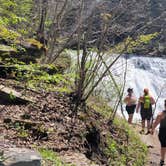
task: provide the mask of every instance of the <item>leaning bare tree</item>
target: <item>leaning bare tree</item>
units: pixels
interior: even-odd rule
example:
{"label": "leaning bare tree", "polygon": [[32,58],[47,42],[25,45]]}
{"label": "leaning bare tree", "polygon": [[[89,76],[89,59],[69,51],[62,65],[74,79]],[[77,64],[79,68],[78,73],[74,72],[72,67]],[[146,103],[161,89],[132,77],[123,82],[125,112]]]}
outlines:
{"label": "leaning bare tree", "polygon": [[[113,75],[112,70],[114,66],[122,56],[126,53],[137,47],[142,47],[146,42],[139,40],[139,36],[144,33],[145,29],[146,29],[156,21],[163,17],[164,13],[150,21],[148,21],[140,27],[140,21],[139,23],[128,28],[126,31],[128,34],[123,41],[123,46],[118,43],[113,42],[115,44],[111,47],[115,49],[118,44],[122,47],[118,47],[118,54],[111,58],[104,51],[108,38],[109,34],[113,34],[119,36],[125,32],[121,31],[116,32],[115,25],[117,25],[117,20],[122,17],[128,9],[126,4],[122,4],[122,1],[120,1],[116,9],[113,10],[112,13],[107,13],[106,10],[100,15],[100,29],[97,33],[99,34],[97,39],[90,40],[93,33],[96,35],[96,32],[93,31],[93,16],[95,17],[97,16],[93,12],[88,22],[84,22],[80,26],[78,34],[78,45],[76,70],[75,91],[74,97],[76,105],[74,110],[77,112],[78,105],[84,104],[86,100],[90,97],[104,79],[108,75],[112,81],[112,85],[117,93],[116,97],[117,97],[114,108],[114,111],[111,117],[110,116],[111,121],[114,119],[116,112],[120,103],[122,107],[122,98],[124,90],[125,84],[127,65],[127,61],[125,62],[123,70],[123,75],[121,79],[121,84],[117,83],[117,82]],[[92,49],[89,49],[89,43],[93,43],[93,47],[97,48],[94,53]],[[153,35],[148,39],[150,40],[157,36]],[[130,7],[134,5],[134,0],[132,4],[130,1]],[[121,11],[118,15],[116,11]],[[82,52],[79,52],[80,48],[82,48]],[[83,29],[86,25],[86,31]],[[115,15],[113,12],[115,10]],[[138,27],[139,24],[139,29]],[[109,63],[108,61],[109,58]]]}
{"label": "leaning bare tree", "polygon": [[[78,106],[84,104],[88,98],[92,95],[95,90],[99,88],[100,84],[104,84],[105,77],[109,75],[110,80],[112,80],[112,85],[116,90],[116,96],[113,117],[115,116],[119,103],[123,103],[121,99],[123,94],[125,83],[125,73],[118,83],[114,76],[112,70],[122,55],[132,49],[133,42],[142,34],[147,34],[149,27],[159,20],[163,20],[166,12],[162,12],[156,17],[147,17],[148,13],[144,11],[149,8],[149,4],[146,0],[141,0],[138,5],[134,0],[120,0],[116,1],[106,0],[102,1],[98,0],[88,1],[90,0],[64,0],[60,1],[56,0],[48,0],[46,5],[42,5],[47,1],[40,0],[40,14],[39,29],[44,32],[44,34],[48,42],[48,51],[44,63],[54,63],[64,50],[71,47],[77,49],[76,73],[74,94],[75,106],[74,110],[77,110]],[[111,50],[119,53],[112,57],[110,52],[105,53],[105,50]],[[141,42],[135,46],[142,46]],[[109,93],[113,93],[113,89],[112,91]],[[126,70],[125,66],[124,70]]]}
{"label": "leaning bare tree", "polygon": [[[148,16],[150,20],[154,20],[153,16],[149,16],[150,11],[149,11],[153,6],[145,0],[141,0],[138,4],[133,0],[129,1],[125,0],[117,0],[119,1],[107,0],[102,1],[100,0],[91,0],[93,1],[85,0],[46,0],[38,0],[40,1],[33,0],[35,9],[38,13],[38,16],[35,16],[37,25],[36,30],[37,32],[41,31],[41,33],[38,33],[39,38],[44,38],[43,41],[46,41],[48,49],[46,57],[44,62],[50,63],[54,63],[64,50],[65,48],[69,48],[74,45],[75,49],[77,43],[76,39],[78,34],[78,29],[81,23],[87,20],[91,17],[91,13],[95,10],[95,14],[98,18],[93,20],[93,24],[91,37],[90,44],[96,44],[99,46],[101,44],[99,40],[98,45],[96,42],[97,38],[101,38],[101,26],[102,22],[99,18],[99,15],[102,15],[104,13],[108,13],[104,16],[106,20],[111,14],[112,18],[109,23],[107,36],[103,42],[106,48],[112,47],[119,42],[131,35],[133,31],[135,31],[144,25],[148,20]],[[146,33],[149,29],[145,27],[142,33]],[[82,11],[82,16],[83,17],[79,18],[81,9]],[[152,24],[149,25],[152,26]]]}

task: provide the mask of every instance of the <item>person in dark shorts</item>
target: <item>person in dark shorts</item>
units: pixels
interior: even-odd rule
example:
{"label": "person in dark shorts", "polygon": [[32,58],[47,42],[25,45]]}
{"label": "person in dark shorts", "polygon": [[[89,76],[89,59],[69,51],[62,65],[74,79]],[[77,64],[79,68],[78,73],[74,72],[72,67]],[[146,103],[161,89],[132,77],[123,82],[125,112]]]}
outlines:
{"label": "person in dark shorts", "polygon": [[126,110],[128,114],[128,123],[131,124],[132,124],[133,115],[135,111],[136,105],[136,99],[134,95],[133,94],[133,89],[132,88],[128,88],[127,92],[129,93],[127,95],[124,99],[125,104],[126,102]]}
{"label": "person in dark shorts", "polygon": [[155,104],[155,101],[153,97],[151,95],[150,97],[149,91],[146,87],[144,90],[144,95],[142,96],[140,96],[136,110],[137,114],[140,108],[140,112],[142,121],[142,130],[139,132],[142,134],[144,133],[145,125],[146,120],[147,122],[147,133],[145,134],[149,134],[150,132],[150,121],[152,117],[152,105]]}
{"label": "person in dark shorts", "polygon": [[152,134],[153,134],[155,129],[158,125],[159,124],[160,124],[158,137],[161,145],[160,156],[161,154],[160,166],[163,166],[164,165],[164,161],[166,152],[166,101],[165,99],[164,104],[165,110],[161,112],[158,114],[156,119],[152,126],[151,133]]}

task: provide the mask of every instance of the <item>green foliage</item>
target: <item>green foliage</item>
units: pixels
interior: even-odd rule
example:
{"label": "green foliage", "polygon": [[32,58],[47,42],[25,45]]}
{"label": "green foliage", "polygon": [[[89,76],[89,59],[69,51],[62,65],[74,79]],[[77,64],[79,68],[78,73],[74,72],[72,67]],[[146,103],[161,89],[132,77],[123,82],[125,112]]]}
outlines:
{"label": "green foliage", "polygon": [[11,1],[13,0],[1,0],[0,5],[0,19],[1,24],[3,24],[8,26],[10,26],[8,25],[13,26],[22,22],[26,22],[27,20],[27,16],[29,15],[30,11],[30,10],[32,7],[32,0],[23,0],[21,1],[17,0]]}
{"label": "green foliage", "polygon": [[2,56],[6,54],[9,55],[11,54],[9,53],[15,53],[18,51],[16,49],[10,46],[8,46],[0,44],[0,51]]}
{"label": "green foliage", "polygon": [[[70,92],[69,88],[68,87],[71,83],[71,76],[68,74],[64,74],[56,73],[57,71],[56,67],[52,65],[41,65],[43,66],[36,64],[32,64],[28,65],[15,65],[17,72],[17,79],[20,81],[24,81],[28,87],[39,90],[44,89],[48,91],[55,91],[66,92]],[[51,74],[48,73],[50,72]]]}
{"label": "green foliage", "polygon": [[29,132],[27,129],[26,131],[24,125],[18,122],[12,124],[10,124],[12,128],[13,126],[17,131],[17,136],[21,138],[25,138],[29,137]]}
{"label": "green foliage", "polygon": [[21,61],[18,60],[18,59],[10,57],[5,57],[5,59],[3,59],[3,63],[4,62],[6,66],[10,66],[11,64],[11,66],[16,65],[25,65],[25,63]]}
{"label": "green foliage", "polygon": [[25,138],[26,138],[30,135],[29,134],[27,130],[22,130],[24,129],[20,130],[19,129],[18,137]]}
{"label": "green foliage", "polygon": [[138,39],[137,40],[138,43],[141,43],[148,44],[151,40],[159,35],[160,34],[156,32],[156,33],[145,35],[140,35]]}
{"label": "green foliage", "polygon": [[10,100],[15,100],[16,98],[13,94],[13,92],[10,92],[9,96]]}
{"label": "green foliage", "polygon": [[4,26],[2,25],[0,25],[0,38],[5,39],[3,40],[10,41],[8,40],[12,41],[10,40],[15,41],[16,41],[17,38],[20,37],[20,36],[21,35],[16,32],[12,30],[10,30]]}
{"label": "green foliage", "polygon": [[110,156],[111,156],[112,160],[116,160],[116,159],[119,154],[118,150],[118,146],[116,142],[117,141],[115,141],[112,139],[108,137],[107,140],[107,144],[108,146],[106,150],[105,151],[106,154]]}
{"label": "green foliage", "polygon": [[[111,125],[113,133],[107,133],[105,137],[106,141],[106,146],[104,150],[104,154],[108,157],[110,165],[111,166],[127,166],[125,165],[132,166],[138,166],[145,165],[147,152],[147,147],[142,143],[137,134],[128,124],[126,121],[120,118],[115,118],[113,125]],[[106,101],[105,101],[100,97],[95,97],[91,96],[88,101],[88,105],[89,107],[94,109],[101,114],[107,119],[109,118],[112,112],[112,109],[108,106]],[[82,115],[78,117],[85,119],[87,118],[83,115]]]}
{"label": "green foliage", "polygon": [[50,75],[46,73],[40,76],[36,76],[35,80],[36,78],[36,80],[40,80],[47,83],[55,83],[59,84],[60,82],[69,83],[67,81],[62,74],[60,74]]}
{"label": "green foliage", "polygon": [[128,53],[132,53],[135,49],[139,47],[143,47],[143,45],[145,45],[149,44],[152,39],[156,38],[156,37],[160,34],[156,32],[156,33],[145,35],[141,35],[135,40],[129,37],[128,39],[127,37],[126,44],[127,45],[128,45],[127,51]]}
{"label": "green foliage", "polygon": [[110,117],[111,113],[112,113],[112,109],[108,106],[107,101],[106,101],[102,98],[101,97],[91,96],[89,99],[87,104],[96,111],[98,112],[106,118]]}
{"label": "green foliage", "polygon": [[123,52],[126,53],[124,52],[128,53],[132,53],[138,48],[142,48],[146,45],[147,45],[155,38],[160,34],[157,31],[156,33],[143,35],[138,36],[136,39],[129,37],[124,41],[118,44],[110,50],[110,52],[121,53]]}
{"label": "green foliage", "polygon": [[10,27],[10,29],[17,29],[18,32],[24,35],[35,32],[34,31],[34,29],[30,26],[32,23],[32,14],[33,5],[34,1],[32,0],[1,0],[0,3],[0,25],[4,25],[8,27]]}
{"label": "green foliage", "polygon": [[110,156],[109,161],[110,161],[110,165],[122,166],[131,165],[137,166],[144,165],[146,161],[147,148],[140,140],[138,136],[134,130],[130,128],[126,121],[125,121],[122,119],[115,119],[114,123],[116,131],[116,137],[112,137],[112,135],[107,135],[107,146],[108,146],[105,150],[105,154],[108,156]]}
{"label": "green foliage", "polygon": [[36,48],[41,49],[43,46],[43,44],[42,44],[38,41],[32,38],[24,40],[26,41],[32,45],[38,47]]}
{"label": "green foliage", "polygon": [[42,165],[47,166],[51,164],[53,166],[73,166],[75,165],[67,164],[63,163],[57,155],[56,153],[51,150],[49,150],[42,148],[43,149],[39,149],[39,151],[41,155],[44,160],[44,164]]}

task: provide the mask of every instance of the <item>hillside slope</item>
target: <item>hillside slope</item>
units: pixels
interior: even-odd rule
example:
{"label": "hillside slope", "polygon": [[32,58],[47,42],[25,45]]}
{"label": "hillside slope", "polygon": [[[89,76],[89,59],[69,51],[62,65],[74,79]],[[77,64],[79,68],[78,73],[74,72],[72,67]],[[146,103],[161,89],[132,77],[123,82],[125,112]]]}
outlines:
{"label": "hillside slope", "polygon": [[[13,104],[6,102],[0,105],[1,115],[0,119],[1,123],[0,129],[1,133],[1,142],[3,139],[4,145],[1,144],[1,149],[12,146],[33,148],[37,149],[44,148],[48,150],[52,150],[62,157],[64,161],[78,165],[79,160],[74,160],[75,156],[79,155],[78,159],[81,158],[88,162],[90,162],[101,166],[116,165],[132,165],[136,162],[138,166],[144,164],[146,159],[146,147],[142,145],[135,133],[130,129],[126,123],[121,120],[116,120],[114,124],[107,124],[108,120],[101,114],[89,107],[82,109],[81,107],[77,115],[73,120],[72,106],[73,108],[72,98],[68,94],[57,92],[52,92],[48,93],[42,92],[36,92],[29,89],[29,90],[22,89],[18,82],[16,85],[13,81],[1,79],[0,83],[16,90],[29,96],[33,97],[34,101],[33,103],[26,104],[14,104],[14,99],[11,99]],[[97,109],[102,110],[103,108]]]}

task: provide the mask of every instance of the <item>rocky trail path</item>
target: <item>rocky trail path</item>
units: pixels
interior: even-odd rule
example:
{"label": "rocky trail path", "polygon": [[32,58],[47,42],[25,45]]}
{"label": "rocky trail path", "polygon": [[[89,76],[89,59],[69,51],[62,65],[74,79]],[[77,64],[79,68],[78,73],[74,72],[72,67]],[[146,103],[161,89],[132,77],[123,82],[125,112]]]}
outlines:
{"label": "rocky trail path", "polygon": [[148,135],[142,134],[140,134],[139,131],[141,130],[141,126],[140,124],[136,124],[135,126],[134,124],[134,127],[138,133],[142,141],[142,142],[146,144],[148,148],[148,158],[147,162],[145,166],[157,166],[159,165],[160,157],[160,144],[158,139],[158,135],[157,130],[153,135],[149,134]]}

